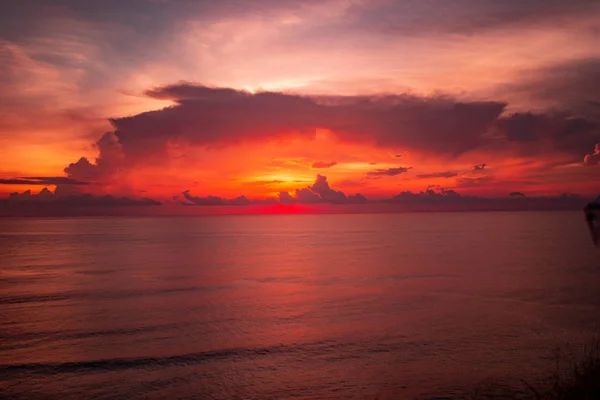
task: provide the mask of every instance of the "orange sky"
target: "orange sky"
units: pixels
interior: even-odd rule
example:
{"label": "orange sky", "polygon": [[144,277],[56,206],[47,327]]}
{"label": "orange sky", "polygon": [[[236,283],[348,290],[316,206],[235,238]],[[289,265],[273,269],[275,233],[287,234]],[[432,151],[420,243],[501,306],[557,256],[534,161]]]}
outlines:
{"label": "orange sky", "polygon": [[[261,199],[313,185],[317,175],[325,175],[331,188],[349,195],[360,193],[371,199],[384,199],[405,191],[419,192],[434,185],[466,195],[505,196],[511,192],[554,196],[565,192],[591,196],[600,192],[600,157],[594,149],[600,138],[600,48],[598,44],[599,3],[583,0],[571,2],[530,0],[517,4],[500,4],[492,0],[447,2],[385,1],[302,1],[291,4],[276,1],[170,2],[135,0],[125,5],[113,0],[85,8],[75,1],[63,0],[52,3],[34,1],[26,7],[16,4],[0,6],[0,173],[0,197],[30,189],[34,193],[51,184],[14,184],[14,179],[32,177],[66,177],[87,183],[69,187],[78,191],[171,201],[187,189],[192,196]],[[64,168],[86,156],[94,171],[66,172]],[[108,131],[114,143],[103,156],[98,141]],[[230,88],[229,92],[210,91],[206,88]],[[280,93],[276,96],[264,96],[265,91]]]}

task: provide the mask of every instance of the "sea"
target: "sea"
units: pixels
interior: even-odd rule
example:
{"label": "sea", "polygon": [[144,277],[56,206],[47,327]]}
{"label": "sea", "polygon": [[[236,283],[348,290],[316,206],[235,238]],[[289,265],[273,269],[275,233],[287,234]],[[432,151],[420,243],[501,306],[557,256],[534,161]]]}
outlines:
{"label": "sea", "polygon": [[600,332],[600,249],[593,245],[582,212],[450,212],[445,213],[135,217],[0,219],[0,399],[463,399],[483,387],[521,387],[522,381],[534,386],[580,353]]}

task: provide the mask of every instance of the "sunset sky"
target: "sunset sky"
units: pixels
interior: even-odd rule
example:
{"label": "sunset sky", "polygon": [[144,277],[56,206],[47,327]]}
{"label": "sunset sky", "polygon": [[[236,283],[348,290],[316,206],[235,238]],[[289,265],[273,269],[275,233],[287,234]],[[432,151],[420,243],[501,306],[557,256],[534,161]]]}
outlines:
{"label": "sunset sky", "polygon": [[0,6],[0,198],[30,190],[35,194],[45,187],[57,197],[85,193],[153,199],[165,203],[213,204],[257,202],[338,203],[363,201],[357,194],[376,200],[435,187],[437,193],[459,193],[464,196],[497,197],[517,192],[532,196],[558,196],[566,192],[594,198],[600,190],[600,3],[596,0],[396,0],[314,0],[292,1],[268,0],[127,0],[86,1],[74,0],[8,0]]}

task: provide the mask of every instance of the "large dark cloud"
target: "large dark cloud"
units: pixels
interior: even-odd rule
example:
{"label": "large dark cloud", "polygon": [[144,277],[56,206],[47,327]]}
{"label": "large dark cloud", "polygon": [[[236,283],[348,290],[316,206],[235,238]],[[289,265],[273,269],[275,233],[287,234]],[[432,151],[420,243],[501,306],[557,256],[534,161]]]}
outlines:
{"label": "large dark cloud", "polygon": [[[501,98],[514,98],[521,102],[536,106],[537,112],[519,112],[502,116],[494,125],[495,133],[517,148],[522,154],[531,155],[552,151],[568,154],[572,158],[566,161],[582,160],[591,147],[600,140],[600,57],[575,60],[524,72],[516,82],[502,86],[496,95]],[[501,141],[494,145],[503,145]]]}
{"label": "large dark cloud", "polygon": [[[569,155],[574,159],[582,159],[587,149],[600,139],[600,123],[592,119],[579,116],[574,116],[561,112],[532,113],[515,113],[499,118],[495,124],[494,129],[495,134],[505,140],[504,144],[514,145],[519,152],[526,155],[532,155],[547,152],[561,152]],[[493,144],[498,145],[498,141]]]}
{"label": "large dark cloud", "polygon": [[[382,147],[399,147],[438,154],[442,157],[454,157],[478,148],[486,142],[486,133],[503,110],[506,104],[495,102],[463,102],[445,97],[421,97],[406,95],[363,97],[312,97],[272,92],[252,93],[230,89],[211,88],[183,83],[150,90],[148,94],[153,97],[174,99],[176,104],[170,107],[127,117],[110,119],[115,131],[104,134],[96,144],[100,156],[92,163],[84,157],[66,167],[65,171],[71,179],[96,182],[105,180],[122,169],[139,163],[162,162],[168,157],[168,147],[173,144],[182,144],[209,147],[226,146],[241,142],[260,141],[296,135],[313,138],[317,128],[329,128],[343,141],[370,144]],[[402,169],[391,169],[383,175],[401,173]]]}
{"label": "large dark cloud", "polygon": [[355,30],[377,31],[392,34],[401,34],[415,36],[437,35],[446,33],[465,34],[469,35],[495,29],[538,26],[577,21],[600,12],[600,6],[596,0],[534,0],[512,1],[478,0],[457,0],[453,1],[437,0],[425,1],[419,0],[359,2],[355,3],[342,23],[347,28],[351,27]]}
{"label": "large dark cloud", "polygon": [[[243,142],[273,140],[288,136],[301,136],[314,139],[316,128],[330,129],[342,141],[379,146],[383,148],[403,148],[436,155],[442,158],[452,158],[473,150],[484,149],[491,151],[515,151],[523,155],[532,155],[550,152],[567,154],[571,158],[565,161],[582,160],[589,147],[600,140],[600,122],[588,115],[572,115],[567,109],[533,113],[522,112],[504,115],[505,104],[500,102],[480,101],[460,101],[447,97],[421,97],[410,95],[326,97],[314,97],[274,92],[253,93],[224,88],[213,88],[185,83],[151,89],[148,96],[176,101],[173,106],[132,116],[110,119],[115,131],[105,133],[96,144],[99,154],[94,163],[84,157],[64,169],[70,179],[88,182],[102,182],[110,179],[121,170],[139,164],[164,162],[169,157],[168,150],[171,145],[187,145],[209,147],[221,147]],[[403,167],[368,172],[370,176],[395,175],[406,172]],[[315,168],[334,164],[317,161]]]}
{"label": "large dark cloud", "polygon": [[524,71],[515,83],[504,85],[501,89],[499,95],[517,94],[518,96],[527,98],[532,102],[546,105],[577,114],[582,114],[588,117],[596,117],[596,121],[600,116],[600,58],[583,58],[557,64],[551,65],[539,69]]}
{"label": "large dark cloud", "polygon": [[177,105],[162,110],[144,113],[131,117],[111,119],[116,135],[126,155],[134,157],[150,153],[161,153],[167,141],[183,141],[199,145],[229,144],[245,140],[253,140],[278,137],[285,135],[296,134],[312,137],[317,128],[329,128],[343,139],[358,142],[369,142],[382,146],[399,146],[421,150],[437,151],[447,155],[455,156],[476,148],[483,143],[483,134],[504,109],[504,103],[488,102],[462,102],[443,97],[425,98],[407,95],[372,97],[324,97],[318,98],[271,92],[251,93],[229,89],[217,89],[187,84],[179,84],[156,89],[149,92],[152,97],[176,99]]}

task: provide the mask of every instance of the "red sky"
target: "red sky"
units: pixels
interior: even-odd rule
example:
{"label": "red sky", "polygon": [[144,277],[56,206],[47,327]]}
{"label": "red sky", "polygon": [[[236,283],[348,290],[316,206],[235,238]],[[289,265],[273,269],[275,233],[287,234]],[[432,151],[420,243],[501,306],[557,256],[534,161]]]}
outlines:
{"label": "red sky", "polygon": [[360,203],[357,192],[371,200],[389,199],[403,192],[419,192],[435,186],[440,194],[452,190],[463,196],[504,197],[515,191],[531,196],[554,196],[573,192],[588,198],[600,192],[600,25],[600,3],[589,0],[528,0],[507,3],[489,0],[429,1],[240,1],[156,1],[146,0],[90,2],[33,0],[0,5],[0,184],[0,199],[14,192],[56,190],[56,197],[84,193],[155,199],[164,203],[226,203],[242,195],[251,202]]}

